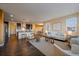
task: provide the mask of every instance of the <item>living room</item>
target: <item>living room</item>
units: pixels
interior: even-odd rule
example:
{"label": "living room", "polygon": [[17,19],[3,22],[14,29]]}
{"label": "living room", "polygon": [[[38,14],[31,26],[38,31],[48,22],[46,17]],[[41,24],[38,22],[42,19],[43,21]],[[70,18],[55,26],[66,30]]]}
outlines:
{"label": "living room", "polygon": [[[27,56],[40,56],[38,55],[45,56],[75,56],[79,55],[79,25],[79,7],[78,9],[79,4],[78,3],[76,4],[72,3],[72,4],[67,3],[69,4],[57,4],[59,3],[55,4],[54,3],[50,4],[41,4],[43,3],[38,4],[34,4],[30,3],[31,4],[24,3],[20,4],[22,3],[17,4],[19,3],[14,4],[16,3],[11,4],[4,3],[0,4],[0,28],[1,26],[0,33],[0,53],[1,51],[0,55],[6,55],[4,56],[9,55],[14,56],[19,55],[24,56],[22,55]],[[20,52],[16,52],[18,51],[20,50]],[[27,50],[29,51],[26,51]],[[30,51],[32,52],[29,52]],[[11,54],[8,54],[9,53]]]}

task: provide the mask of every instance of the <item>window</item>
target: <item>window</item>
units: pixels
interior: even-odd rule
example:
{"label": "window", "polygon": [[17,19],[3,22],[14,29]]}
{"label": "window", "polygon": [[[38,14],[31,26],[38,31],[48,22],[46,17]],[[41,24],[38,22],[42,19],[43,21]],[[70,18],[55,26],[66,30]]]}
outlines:
{"label": "window", "polygon": [[52,31],[52,25],[50,23],[46,23],[44,26],[44,30],[50,32]]}
{"label": "window", "polygon": [[53,30],[61,31],[62,29],[62,24],[60,23],[55,23],[57,24],[53,24]]}
{"label": "window", "polygon": [[46,24],[47,31],[51,32],[51,28],[52,30],[51,25],[50,23],[49,23]]}
{"label": "window", "polygon": [[69,17],[66,21],[66,25],[67,31],[72,31],[73,32],[77,31],[77,18],[75,17],[71,17],[70,19]]}

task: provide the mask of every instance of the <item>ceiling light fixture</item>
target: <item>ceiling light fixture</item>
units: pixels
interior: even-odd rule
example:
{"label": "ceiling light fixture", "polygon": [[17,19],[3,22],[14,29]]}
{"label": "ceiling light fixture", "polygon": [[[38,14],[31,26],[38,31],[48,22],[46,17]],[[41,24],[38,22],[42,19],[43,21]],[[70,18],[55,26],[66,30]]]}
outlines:
{"label": "ceiling light fixture", "polygon": [[15,16],[11,14],[10,17],[13,18]]}
{"label": "ceiling light fixture", "polygon": [[11,20],[14,20],[14,15],[12,13],[10,16]]}
{"label": "ceiling light fixture", "polygon": [[43,25],[43,23],[39,23],[38,25]]}

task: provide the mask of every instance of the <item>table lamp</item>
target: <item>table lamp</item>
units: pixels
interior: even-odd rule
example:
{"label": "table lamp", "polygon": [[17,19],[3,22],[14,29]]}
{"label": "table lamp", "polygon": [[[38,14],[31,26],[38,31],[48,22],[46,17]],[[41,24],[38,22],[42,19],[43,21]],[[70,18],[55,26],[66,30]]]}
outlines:
{"label": "table lamp", "polygon": [[71,36],[72,35],[72,31],[68,31],[68,35]]}

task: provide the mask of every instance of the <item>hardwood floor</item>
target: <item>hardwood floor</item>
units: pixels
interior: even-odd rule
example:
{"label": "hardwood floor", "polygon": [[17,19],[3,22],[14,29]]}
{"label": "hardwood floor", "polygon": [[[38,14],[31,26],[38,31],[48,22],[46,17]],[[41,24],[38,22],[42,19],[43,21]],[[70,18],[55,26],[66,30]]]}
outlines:
{"label": "hardwood floor", "polygon": [[44,56],[44,54],[42,53],[32,45],[25,39],[19,40],[16,39],[18,38],[14,35],[10,37],[12,38],[9,39],[7,46],[6,44],[6,47],[2,48],[0,48],[0,55],[3,56]]}

